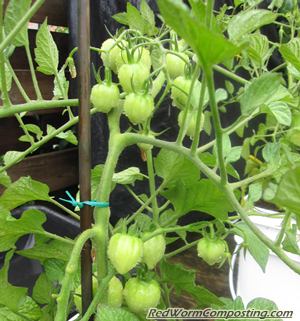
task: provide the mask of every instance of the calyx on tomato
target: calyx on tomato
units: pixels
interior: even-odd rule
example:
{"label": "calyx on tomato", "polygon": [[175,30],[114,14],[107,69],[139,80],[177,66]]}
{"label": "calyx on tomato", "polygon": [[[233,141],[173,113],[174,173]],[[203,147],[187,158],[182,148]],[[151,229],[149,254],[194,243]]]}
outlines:
{"label": "calyx on tomato", "polygon": [[126,234],[116,233],[111,238],[109,242],[108,249],[108,256],[113,266],[114,266],[118,273],[125,274],[135,267],[142,260],[143,252],[143,244],[142,240],[137,237]]}
{"label": "calyx on tomato", "polygon": [[152,96],[147,94],[131,93],[130,94],[126,96],[124,104],[124,111],[126,115],[131,122],[135,124],[139,124],[144,122],[149,118],[152,113],[154,109],[154,101]]}
{"label": "calyx on tomato", "polygon": [[223,262],[226,256],[227,245],[225,241],[222,239],[215,239],[207,237],[203,237],[205,238],[200,239],[197,245],[197,249],[198,255],[201,258],[207,263],[210,265],[218,264]]}
{"label": "calyx on tomato", "polygon": [[148,309],[156,307],[159,303],[161,295],[161,291],[158,282],[154,280],[149,281],[144,281],[137,278],[131,278],[125,283],[124,294],[125,301],[129,309],[133,312],[139,314],[145,314],[148,310]]}
{"label": "calyx on tomato", "polygon": [[[145,48],[140,47],[136,49],[135,49],[132,55],[132,63],[140,63],[143,65],[149,70],[151,69],[151,64],[152,64],[149,50]],[[128,59],[128,55],[126,50],[122,50],[121,54],[117,57],[116,61],[116,65],[118,70],[125,64],[126,64],[130,63]]]}

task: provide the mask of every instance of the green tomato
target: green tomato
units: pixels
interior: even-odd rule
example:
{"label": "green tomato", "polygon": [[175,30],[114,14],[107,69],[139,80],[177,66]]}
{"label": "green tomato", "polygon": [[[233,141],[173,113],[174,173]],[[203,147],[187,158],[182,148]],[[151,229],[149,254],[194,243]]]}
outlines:
{"label": "green tomato", "polygon": [[[133,58],[133,62],[136,63],[140,63],[146,67],[149,71],[151,68],[152,63],[151,61],[151,57],[150,53],[148,49],[139,47],[139,48],[134,51]],[[124,64],[128,64],[129,63],[128,58],[126,51],[127,50],[122,50],[121,54],[116,58],[116,64],[118,71]]]}
{"label": "green tomato", "polygon": [[[82,311],[82,289],[81,284],[80,287],[79,285],[75,291],[74,298],[74,303],[76,307],[76,310],[81,313]],[[97,278],[93,276],[92,281],[93,289],[93,293],[94,295],[96,291],[98,286],[98,282]]]}
{"label": "green tomato", "polygon": [[[190,138],[194,138],[194,136],[196,125],[197,119],[197,114],[191,111],[189,111],[187,116],[187,120],[189,121],[186,131],[186,133]],[[178,123],[179,127],[182,127],[184,114],[184,111],[181,111],[178,116]],[[202,114],[200,128],[201,129],[203,128],[204,120],[204,114]]]}
{"label": "green tomato", "polygon": [[116,41],[114,39],[110,38],[103,42],[101,47],[100,49],[105,51],[107,52],[101,52],[101,58],[105,67],[107,67],[114,71],[116,74],[117,70],[117,65],[116,63],[119,58],[118,58],[121,54],[122,49],[117,45],[115,45]]}
{"label": "green tomato", "polygon": [[223,261],[226,255],[226,247],[227,249],[226,242],[222,239],[212,239],[204,237],[204,238],[200,239],[197,245],[197,249],[198,255],[201,258],[207,263],[212,266],[212,265],[220,263]]}
{"label": "green tomato", "polygon": [[183,109],[186,105],[188,101],[188,97],[190,90],[192,82],[191,79],[187,79],[187,78],[183,76],[179,76],[173,81],[173,85],[171,91],[171,97],[173,105],[179,108],[179,109]]}
{"label": "green tomato", "polygon": [[154,237],[143,243],[143,254],[144,252],[143,258],[143,262],[146,263],[146,264],[149,269],[153,269],[159,261],[163,258],[165,251],[166,247],[166,243],[165,239],[163,235],[158,235]]}
{"label": "green tomato", "polygon": [[147,313],[148,309],[154,308],[159,304],[161,293],[160,287],[157,281],[153,280],[149,282],[143,281],[136,278],[131,278],[126,282],[124,290],[124,297],[127,305],[132,312],[139,314],[143,314]]}
{"label": "green tomato", "polygon": [[117,233],[112,236],[109,242],[108,249],[108,256],[111,262],[117,271],[117,272],[121,274],[125,274],[135,267],[142,260],[143,252],[143,244],[142,240],[134,236],[132,236],[125,234]]}
{"label": "green tomato", "polygon": [[124,104],[124,111],[126,115],[131,122],[135,124],[139,124],[144,122],[149,118],[152,113],[154,109],[154,101],[152,96],[147,94],[142,94],[130,93],[130,94],[126,96]]}
{"label": "green tomato", "polygon": [[118,278],[114,276],[110,281],[108,287],[108,305],[114,307],[121,307],[123,299],[123,286],[121,282]]}
{"label": "green tomato", "polygon": [[[183,76],[185,71],[185,68],[186,64],[184,60],[188,61],[189,59],[187,55],[183,53],[178,53],[179,57],[178,56],[171,53],[167,53],[166,58],[166,68],[169,75],[171,79],[174,79],[180,76]],[[183,59],[179,58],[182,57]]]}
{"label": "green tomato", "polygon": [[134,91],[137,92],[142,90],[146,81],[147,81],[150,75],[150,72],[147,67],[146,67],[141,63],[135,63],[133,64],[123,64],[120,68],[118,73],[118,77],[121,85],[124,91],[128,93],[130,93]]}
{"label": "green tomato", "polygon": [[113,83],[109,85],[105,83],[101,83],[103,84],[97,84],[93,86],[91,93],[91,102],[94,106],[99,112],[107,113],[111,111],[111,109],[118,107],[119,103],[120,95],[119,89],[117,85]]}

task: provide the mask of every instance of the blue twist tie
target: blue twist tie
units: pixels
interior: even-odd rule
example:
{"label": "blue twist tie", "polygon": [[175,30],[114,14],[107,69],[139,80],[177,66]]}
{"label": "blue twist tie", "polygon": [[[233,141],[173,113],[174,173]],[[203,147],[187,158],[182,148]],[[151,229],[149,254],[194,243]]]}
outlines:
{"label": "blue twist tie", "polygon": [[93,207],[104,208],[109,207],[110,204],[107,202],[101,202],[90,200],[92,201],[86,201],[80,202],[76,201],[72,195],[67,191],[66,192],[67,196],[68,194],[69,199],[58,198],[62,201],[69,203],[74,207],[79,207],[80,209],[84,207],[84,205],[87,205]]}

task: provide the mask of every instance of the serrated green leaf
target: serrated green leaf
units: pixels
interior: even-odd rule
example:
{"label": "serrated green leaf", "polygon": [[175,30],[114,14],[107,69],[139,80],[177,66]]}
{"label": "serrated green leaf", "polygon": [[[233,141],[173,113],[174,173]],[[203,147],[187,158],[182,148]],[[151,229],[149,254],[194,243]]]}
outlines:
{"label": "serrated green leaf", "polygon": [[203,21],[199,20],[192,10],[180,0],[158,0],[159,9],[167,24],[175,30],[194,50],[203,66],[207,66],[219,63],[231,58],[240,50],[230,42],[221,34],[215,31],[208,30]]}
{"label": "serrated green leaf", "polygon": [[299,199],[300,191],[300,166],[286,172],[282,177],[279,183],[277,191],[275,197],[272,201],[280,207],[285,208],[298,215],[300,215],[300,197]]}
{"label": "serrated green leaf", "polygon": [[155,34],[156,30],[155,23],[155,16],[152,10],[148,4],[146,0],[142,0],[141,2],[140,9],[141,14],[144,19],[147,23],[146,29],[146,33],[151,36]]}
{"label": "serrated green leaf", "polygon": [[20,158],[19,160],[20,156],[24,153],[17,151],[8,151],[8,153],[7,151],[3,157],[4,163],[5,165],[9,165],[10,163],[14,163],[16,160],[17,162],[21,160]]}
{"label": "serrated green leaf", "polygon": [[198,180],[199,176],[199,171],[197,167],[190,161],[184,157],[184,156],[174,152],[162,149],[159,153],[154,162],[157,175],[161,177],[167,182],[169,187],[177,181],[180,180],[184,182],[189,182],[193,181]]}
{"label": "serrated green leaf", "polygon": [[270,56],[271,55],[271,51],[269,48],[269,42],[267,37],[259,33],[254,33],[256,34],[252,34],[246,39],[249,40],[249,46],[247,50],[249,57],[254,65],[260,67],[262,67]]}
{"label": "serrated green leaf", "polygon": [[294,67],[299,71],[300,71],[300,58],[299,60],[300,54],[300,39],[298,38],[293,38],[291,41],[285,44],[282,44],[279,48],[279,50],[281,54],[287,63],[291,64]]}
{"label": "serrated green leaf", "polygon": [[117,173],[114,173],[113,178],[113,182],[117,184],[127,185],[128,184],[134,184],[136,180],[143,180],[144,177],[143,176],[141,173],[139,168],[137,167],[131,167],[127,169]]}
{"label": "serrated green leaf", "polygon": [[4,172],[0,172],[0,185],[5,186],[3,187],[7,187],[11,184],[11,180],[9,176],[6,171],[2,171]]}
{"label": "serrated green leaf", "polygon": [[38,65],[37,70],[47,75],[54,75],[57,73],[59,60],[58,51],[57,47],[50,32],[48,28],[47,19],[46,19],[41,26],[37,33],[36,40],[36,47],[34,51],[35,53],[35,59]]}
{"label": "serrated green leaf", "polygon": [[106,321],[140,321],[138,317],[123,308],[117,308],[104,305],[100,305],[97,312],[95,321],[101,321],[105,320]]}
{"label": "serrated green leaf", "polygon": [[126,12],[120,12],[122,13],[118,13],[112,16],[112,18],[121,24],[125,25],[129,25],[127,14]]}
{"label": "serrated green leaf", "polygon": [[[78,145],[78,141],[76,136],[75,135],[72,130],[69,130],[65,132],[60,132],[60,133],[56,135],[56,137],[61,139],[65,140],[74,145]],[[56,128],[48,124],[47,125],[47,134],[50,135],[56,130]]]}
{"label": "serrated green leaf", "polygon": [[146,33],[146,28],[147,24],[146,21],[141,14],[137,8],[133,6],[130,2],[127,2],[127,16],[128,23],[130,28],[133,29],[140,31],[142,34]]}
{"label": "serrated green leaf", "polygon": [[285,232],[285,237],[282,243],[283,247],[284,250],[295,254],[300,255],[300,251],[298,243],[298,231],[297,226],[295,223],[292,227]]}
{"label": "serrated green leaf", "polygon": [[24,321],[24,319],[23,317],[18,315],[10,310],[9,308],[5,307],[1,307],[0,310],[0,317],[1,321]]}
{"label": "serrated green leaf", "polygon": [[254,79],[246,89],[242,96],[240,97],[241,109],[243,115],[248,114],[255,110],[257,107],[261,107],[264,104],[276,93],[280,86],[281,76],[275,73],[266,73],[258,78]]}
{"label": "serrated green leaf", "polygon": [[[31,0],[10,0],[8,3],[5,13],[4,18],[4,30],[6,35],[7,35],[14,29],[17,24],[23,17],[27,12],[29,9],[31,4]],[[17,47],[28,45],[28,28],[27,24],[25,24],[13,39],[12,44]]]}
{"label": "serrated green leaf", "polygon": [[40,275],[35,283],[33,290],[32,296],[35,301],[40,304],[47,304],[51,302],[52,284],[45,273],[40,274]]}
{"label": "serrated green leaf", "polygon": [[255,202],[261,199],[263,191],[262,187],[262,183],[260,182],[255,182],[249,186],[249,190],[248,194],[249,198],[249,201],[254,202]]}
{"label": "serrated green leaf", "polygon": [[40,128],[40,127],[34,124],[26,124],[25,126],[28,131],[35,134],[38,140],[40,140],[41,139],[43,135],[43,131]]}
{"label": "serrated green leaf", "polygon": [[162,193],[166,198],[170,200],[173,205],[175,209],[176,213],[183,215],[193,210],[207,213],[219,219],[227,219],[228,215],[228,212],[232,211],[232,208],[227,199],[225,195],[214,183],[207,179],[203,179],[197,182],[193,182],[185,183],[179,180],[176,185],[166,190]]}
{"label": "serrated green leaf", "polygon": [[0,218],[0,251],[5,251],[9,250],[14,247],[17,240],[22,236],[27,234],[36,233],[43,233],[44,229],[43,231],[42,225],[46,222],[46,218],[45,214],[38,210],[31,209],[24,212],[21,218],[17,219],[13,218],[8,212],[5,218],[3,215],[3,212]]}
{"label": "serrated green leaf", "polygon": [[28,320],[28,319],[34,321],[40,321],[40,319],[42,316],[42,312],[40,308],[37,304],[31,297],[27,296],[24,301],[21,305],[18,310],[18,314],[21,315]]}
{"label": "serrated green leaf", "polygon": [[228,26],[228,30],[229,38],[235,42],[238,42],[243,36],[248,34],[258,29],[263,26],[274,22],[277,16],[276,14],[270,11],[261,9],[251,9],[253,10],[242,11],[236,15],[233,16],[229,22]]}
{"label": "serrated green leaf", "polygon": [[268,107],[271,112],[274,116],[278,122],[278,123],[286,126],[290,126],[291,125],[292,115],[291,111],[287,103],[280,101],[276,102],[272,102],[268,104]]}
{"label": "serrated green leaf", "polygon": [[220,299],[215,295],[204,287],[195,284],[196,274],[194,270],[185,268],[183,265],[179,264],[170,263],[163,259],[160,263],[161,278],[163,282],[166,282],[172,286],[176,291],[179,295],[182,292],[188,293],[190,295],[196,300],[198,307],[205,307],[213,305],[222,306],[224,305]]}
{"label": "serrated green leaf", "polygon": [[[8,64],[4,64],[5,75],[6,87],[7,91],[10,92],[12,85],[12,74],[10,68],[6,65]],[[0,91],[2,91],[2,75],[0,72]]]}
{"label": "serrated green leaf", "polygon": [[252,256],[259,265],[264,272],[269,258],[269,250],[267,246],[263,243],[257,237],[249,228],[245,223],[241,222],[239,222],[238,224],[237,222],[238,229],[243,231],[243,235],[240,236],[245,237],[247,238],[243,241],[245,241],[247,245],[247,248]]}
{"label": "serrated green leaf", "polygon": [[[264,298],[254,298],[247,306],[247,310],[251,310],[272,311],[277,311],[278,309],[277,305],[272,301],[268,299]],[[274,321],[282,321],[282,319],[278,318],[271,318],[267,320]],[[251,319],[254,321],[259,321],[260,319],[258,318],[256,319]]]}
{"label": "serrated green leaf", "polygon": [[1,206],[9,210],[13,209],[17,207],[30,201],[36,200],[40,200],[49,201],[50,199],[49,193],[49,189],[47,185],[40,182],[34,180],[30,177],[22,177],[10,185],[4,192],[0,197],[0,206]]}

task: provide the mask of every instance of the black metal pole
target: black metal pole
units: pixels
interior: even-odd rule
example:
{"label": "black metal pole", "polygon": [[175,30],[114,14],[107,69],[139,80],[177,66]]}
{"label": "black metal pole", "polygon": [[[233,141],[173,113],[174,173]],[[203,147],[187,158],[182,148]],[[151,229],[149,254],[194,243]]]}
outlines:
{"label": "black metal pole", "polygon": [[[90,99],[90,0],[78,0],[79,43],[78,59],[79,63],[79,99],[80,103],[79,114],[79,173],[80,195],[80,200],[83,201],[91,200],[91,179],[90,175],[91,165],[91,144]],[[84,314],[87,310],[92,300],[93,295],[92,291],[92,267],[91,242],[87,242],[83,249],[81,259],[81,273],[82,295],[82,313]],[[80,219],[81,231],[84,231],[92,227],[92,208],[88,206],[84,206],[80,211],[81,221]]]}

